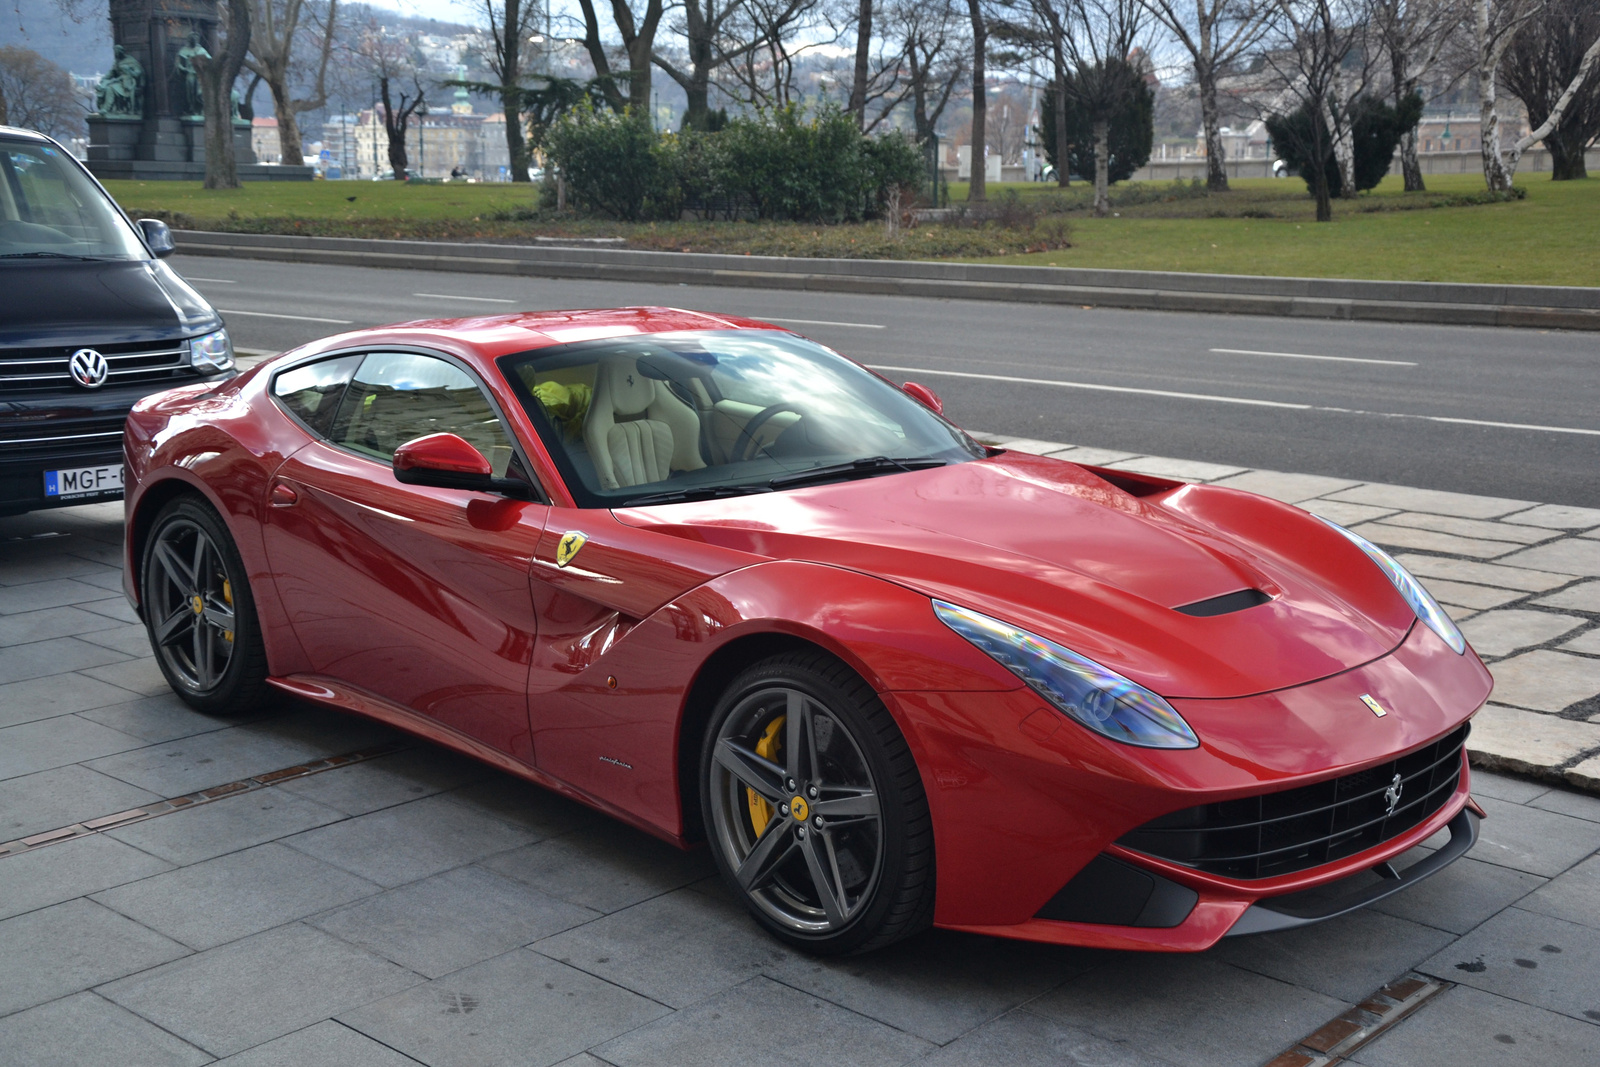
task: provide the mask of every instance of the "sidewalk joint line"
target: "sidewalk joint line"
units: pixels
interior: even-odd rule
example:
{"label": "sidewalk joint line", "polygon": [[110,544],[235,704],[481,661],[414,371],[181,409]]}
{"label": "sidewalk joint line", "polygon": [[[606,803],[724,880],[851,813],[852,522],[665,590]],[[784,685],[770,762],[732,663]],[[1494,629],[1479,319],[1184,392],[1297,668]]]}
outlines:
{"label": "sidewalk joint line", "polygon": [[37,833],[12,841],[0,843],[0,858],[24,853],[52,844],[119,828],[181,810],[250,791],[262,789],[286,781],[362,762],[410,748],[406,742],[393,742],[347,753],[310,760],[300,764],[213,786],[127,810]]}

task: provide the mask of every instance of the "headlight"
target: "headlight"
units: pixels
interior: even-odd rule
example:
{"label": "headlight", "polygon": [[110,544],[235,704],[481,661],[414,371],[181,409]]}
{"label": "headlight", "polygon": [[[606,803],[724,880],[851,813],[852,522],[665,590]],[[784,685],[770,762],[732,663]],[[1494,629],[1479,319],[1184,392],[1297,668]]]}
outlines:
{"label": "headlight", "polygon": [[234,366],[233,352],[230,339],[226,330],[222,329],[206,335],[191,339],[189,343],[190,354],[189,359],[191,366],[203,373],[209,373],[228,370]]}
{"label": "headlight", "polygon": [[1464,653],[1466,643],[1461,632],[1441,607],[1410,573],[1386,552],[1359,535],[1317,515],[1323,522],[1351,541],[1379,566],[1417,616],[1459,655]]}
{"label": "headlight", "polygon": [[1180,715],[1162,697],[1081,655],[1033,633],[970,610],[935,599],[933,607],[941,621],[1020,678],[1055,707],[1090,730],[1117,741],[1143,747],[1176,749],[1197,748],[1199,739]]}

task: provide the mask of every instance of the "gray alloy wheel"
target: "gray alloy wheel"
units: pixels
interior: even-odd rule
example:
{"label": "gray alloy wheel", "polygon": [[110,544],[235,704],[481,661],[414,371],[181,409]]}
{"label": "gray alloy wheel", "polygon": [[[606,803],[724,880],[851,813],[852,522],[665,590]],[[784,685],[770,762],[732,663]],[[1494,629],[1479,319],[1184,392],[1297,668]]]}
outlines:
{"label": "gray alloy wheel", "polygon": [[932,886],[931,824],[916,767],[892,719],[865,682],[831,657],[803,653],[776,657],[752,668],[735,681],[715,712],[702,755],[702,793],[707,829],[719,868],[759,921],[780,938],[816,953],[861,952],[918,931],[931,918]]}
{"label": "gray alloy wheel", "polygon": [[144,549],[142,604],[153,651],[161,670],[176,693],[192,706],[207,712],[242,712],[255,706],[265,691],[265,656],[242,563],[221,520],[209,506],[194,498],[181,497],[166,506],[155,520]]}

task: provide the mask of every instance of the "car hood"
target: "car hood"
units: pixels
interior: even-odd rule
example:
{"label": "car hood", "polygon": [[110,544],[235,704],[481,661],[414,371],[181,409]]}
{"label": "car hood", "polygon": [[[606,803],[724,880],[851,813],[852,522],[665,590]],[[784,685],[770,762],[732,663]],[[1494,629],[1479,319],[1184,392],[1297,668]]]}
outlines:
{"label": "car hood", "polygon": [[165,263],[147,260],[81,261],[38,259],[0,262],[0,347],[132,343],[192,336],[220,327],[218,313]]}
{"label": "car hood", "polygon": [[[1039,457],[1009,454],[946,467],[771,494],[617,511],[619,521],[770,558],[805,560],[861,571],[988,614],[1057,641],[1168,697],[1237,697],[1298,685],[1358,666],[1389,653],[1403,641],[1415,617],[1380,571],[1338,532],[1297,509],[1245,492],[1156,481],[1121,488],[1089,468]],[[1227,614],[1200,618],[1173,609],[1248,588],[1262,591],[1271,601]]]}

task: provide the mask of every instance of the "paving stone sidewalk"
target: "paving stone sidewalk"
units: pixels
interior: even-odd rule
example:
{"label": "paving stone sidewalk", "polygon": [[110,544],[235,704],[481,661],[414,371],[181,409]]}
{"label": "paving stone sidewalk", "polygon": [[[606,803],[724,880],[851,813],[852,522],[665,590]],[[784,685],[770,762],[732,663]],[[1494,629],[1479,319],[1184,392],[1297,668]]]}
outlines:
{"label": "paving stone sidewalk", "polygon": [[[864,960],[819,961],[789,951],[762,934],[720,887],[703,852],[685,854],[534,787],[372,723],[285,700],[248,722],[197,715],[170,694],[120,593],[121,506],[111,503],[0,520],[0,843],[337,754],[399,742],[396,752],[0,857],[0,1065],[85,1067],[499,1065],[802,1065],[1263,1064],[1397,977],[1417,971],[1455,984],[1355,1057],[1363,1065],[1594,1064],[1600,1052],[1600,801],[1562,785],[1477,773],[1474,790],[1491,815],[1474,852],[1427,882],[1363,911],[1302,931],[1233,940],[1194,956],[1086,952],[934,931]],[[1466,589],[1514,594],[1465,624],[1505,609],[1584,620],[1539,654],[1595,662],[1561,645],[1595,635],[1581,577],[1503,559],[1575,541],[1590,525],[1554,528],[1485,562],[1417,548],[1406,559],[1495,567],[1496,584],[1474,571],[1446,577]],[[1491,515],[1441,497],[1393,508],[1376,488],[1254,474],[1256,485],[1293,496],[1309,487],[1332,518],[1413,531],[1398,515],[1482,521],[1505,537],[1549,530],[1528,520],[1578,517],[1515,502]],[[1532,702],[1517,713],[1587,731],[1595,724],[1541,710]],[[1245,472],[1196,468],[1188,474],[1245,481]],[[1437,533],[1493,541],[1461,527]]]}
{"label": "paving stone sidewalk", "polygon": [[1468,750],[1475,765],[1600,794],[1600,510],[1455,493],[1120,452],[1024,438],[979,434],[980,439],[1006,448],[1188,481],[1233,487],[1282,500],[1347,527],[1392,552],[1444,606],[1490,669],[1496,683],[1490,702],[1475,719]]}

